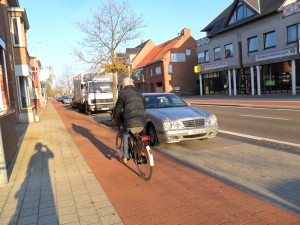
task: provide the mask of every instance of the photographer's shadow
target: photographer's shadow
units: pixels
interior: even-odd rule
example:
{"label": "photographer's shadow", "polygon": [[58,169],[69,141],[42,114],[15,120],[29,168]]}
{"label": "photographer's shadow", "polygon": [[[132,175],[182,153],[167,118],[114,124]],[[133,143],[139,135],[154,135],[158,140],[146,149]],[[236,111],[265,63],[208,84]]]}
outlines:
{"label": "photographer's shadow", "polygon": [[100,152],[108,159],[110,160],[113,158],[117,159],[116,154],[116,152],[102,142],[97,139],[91,132],[90,130],[86,128],[72,123],[72,129],[77,133],[82,135],[82,136],[87,138],[98,150]]}
{"label": "photographer's shadow", "polygon": [[[54,224],[59,224],[59,221],[56,208],[51,182],[51,178],[49,170],[49,162],[54,156],[53,152],[48,148],[48,146],[38,142],[35,146],[35,153],[31,156],[24,179],[21,186],[15,195],[15,199],[18,201],[15,214],[12,217],[9,224],[22,224],[26,222],[30,222],[32,224],[45,224],[50,221]],[[29,217],[33,221],[27,221]],[[47,216],[44,216],[46,212]]]}

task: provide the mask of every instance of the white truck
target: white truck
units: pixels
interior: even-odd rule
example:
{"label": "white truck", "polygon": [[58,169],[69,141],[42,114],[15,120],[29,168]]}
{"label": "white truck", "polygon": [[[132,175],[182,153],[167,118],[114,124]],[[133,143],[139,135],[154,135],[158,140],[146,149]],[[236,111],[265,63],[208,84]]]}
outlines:
{"label": "white truck", "polygon": [[74,88],[74,96],[72,104],[72,107],[78,108],[80,112],[83,112],[89,115],[93,112],[102,111],[110,111],[114,109],[113,98],[112,88],[113,82],[113,77],[111,73],[103,75],[99,73],[84,73],[78,75],[73,78]]}

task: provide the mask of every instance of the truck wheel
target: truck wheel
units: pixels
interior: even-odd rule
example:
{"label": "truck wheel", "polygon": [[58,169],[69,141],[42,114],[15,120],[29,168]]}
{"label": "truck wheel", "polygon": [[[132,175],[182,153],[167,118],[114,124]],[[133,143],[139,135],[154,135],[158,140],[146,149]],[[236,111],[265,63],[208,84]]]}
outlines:
{"label": "truck wheel", "polygon": [[88,110],[88,106],[86,102],[84,105],[84,111],[86,115],[91,115],[91,111]]}

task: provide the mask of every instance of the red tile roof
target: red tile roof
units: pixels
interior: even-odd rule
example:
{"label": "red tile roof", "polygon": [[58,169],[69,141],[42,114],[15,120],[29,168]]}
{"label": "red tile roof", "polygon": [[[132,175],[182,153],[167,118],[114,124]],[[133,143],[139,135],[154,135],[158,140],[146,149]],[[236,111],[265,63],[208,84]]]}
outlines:
{"label": "red tile roof", "polygon": [[144,58],[137,66],[137,68],[144,66],[150,63],[164,58],[165,55],[175,46],[179,39],[178,38],[174,38],[174,39],[167,41],[159,45],[154,47]]}

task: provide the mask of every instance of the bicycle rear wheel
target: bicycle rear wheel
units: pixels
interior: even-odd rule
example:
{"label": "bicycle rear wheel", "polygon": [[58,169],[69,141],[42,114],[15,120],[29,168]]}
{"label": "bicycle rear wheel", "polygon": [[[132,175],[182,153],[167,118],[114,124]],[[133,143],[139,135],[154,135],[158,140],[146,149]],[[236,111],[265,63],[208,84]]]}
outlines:
{"label": "bicycle rear wheel", "polygon": [[136,165],[140,175],[143,179],[147,181],[151,179],[153,171],[154,163],[153,154],[152,156],[151,150],[147,142],[139,141],[139,151],[141,151],[138,157],[138,160],[135,160]]}
{"label": "bicycle rear wheel", "polygon": [[117,133],[116,138],[116,151],[117,155],[119,158],[119,160],[122,160],[123,152],[124,152],[124,148],[123,135],[119,133]]}

